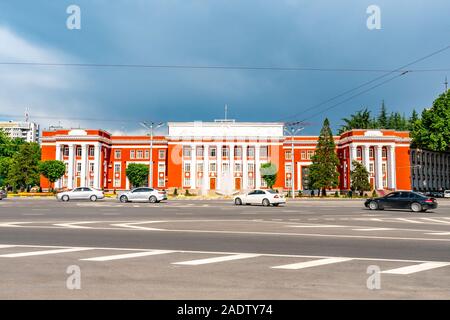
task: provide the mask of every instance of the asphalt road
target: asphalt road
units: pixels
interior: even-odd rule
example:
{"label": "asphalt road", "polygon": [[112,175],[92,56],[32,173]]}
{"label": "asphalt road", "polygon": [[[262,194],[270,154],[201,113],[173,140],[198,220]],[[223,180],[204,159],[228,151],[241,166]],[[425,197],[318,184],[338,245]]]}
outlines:
{"label": "asphalt road", "polygon": [[[295,299],[450,299],[450,200],[440,199],[438,209],[425,213],[412,213],[408,211],[368,211],[361,200],[298,200],[279,207],[235,206],[230,201],[205,201],[179,200],[156,204],[140,203],[118,203],[111,199],[95,202],[58,202],[52,199],[34,199],[8,198],[0,202],[0,298],[7,299]],[[67,288],[67,279],[73,280],[66,271],[69,266],[76,266],[81,272],[81,288],[72,290]]]}

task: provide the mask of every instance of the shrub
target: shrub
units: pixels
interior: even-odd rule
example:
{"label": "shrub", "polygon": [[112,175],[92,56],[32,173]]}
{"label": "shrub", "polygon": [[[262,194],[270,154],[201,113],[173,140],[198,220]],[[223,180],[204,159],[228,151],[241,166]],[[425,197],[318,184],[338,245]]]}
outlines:
{"label": "shrub", "polygon": [[375,189],[374,189],[372,193],[372,197],[377,197],[377,193]]}
{"label": "shrub", "polygon": [[173,194],[175,196],[179,195],[178,194],[178,190],[179,189],[175,188]]}
{"label": "shrub", "polygon": [[339,195],[338,191],[335,191],[334,196],[334,197],[338,198],[339,196]]}

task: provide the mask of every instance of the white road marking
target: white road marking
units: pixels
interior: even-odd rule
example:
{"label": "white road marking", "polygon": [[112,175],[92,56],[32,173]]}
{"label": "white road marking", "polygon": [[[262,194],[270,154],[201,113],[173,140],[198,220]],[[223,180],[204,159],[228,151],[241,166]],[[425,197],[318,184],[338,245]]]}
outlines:
{"label": "white road marking", "polygon": [[369,220],[374,221],[380,221],[378,222],[383,221],[381,219],[377,218],[372,218]]}
{"label": "white road marking", "polygon": [[0,249],[8,248],[15,247],[15,245],[0,245]]}
{"label": "white road marking", "polygon": [[379,231],[392,230],[396,230],[393,228],[360,228],[358,229],[351,229],[354,231]]}
{"label": "white road marking", "polygon": [[403,218],[397,218],[397,220],[404,221],[409,223],[422,224],[423,224],[423,222],[409,219]]}
{"label": "white road marking", "polygon": [[44,255],[53,254],[64,253],[81,251],[92,250],[89,248],[70,248],[66,249],[59,249],[53,250],[37,251],[27,252],[15,253],[0,255],[0,257],[7,258],[11,258],[24,257],[33,256]]}
{"label": "white road marking", "polygon": [[80,224],[98,223],[101,221],[82,221],[80,222],[75,222],[59,224],[53,224],[54,226],[58,226],[67,228],[82,229],[91,229],[91,227],[84,226],[80,226]]}
{"label": "white road marking", "polygon": [[424,234],[435,235],[450,235],[450,232],[436,232],[432,233],[426,233]]}
{"label": "white road marking", "polygon": [[229,261],[257,257],[262,255],[258,254],[234,254],[236,255],[231,255],[220,257],[202,259],[187,261],[173,263],[171,264],[180,265],[199,265]]}
{"label": "white road marking", "polygon": [[352,260],[354,259],[348,258],[324,258],[326,259],[322,259],[304,262],[291,264],[276,266],[270,268],[275,269],[280,269],[295,270],[312,267],[326,265],[331,264],[348,261]]}
{"label": "white road marking", "polygon": [[426,262],[420,264],[409,266],[382,271],[382,273],[391,274],[398,274],[405,275],[428,270],[446,266],[450,265],[450,262]]}
{"label": "white road marking", "polygon": [[111,224],[111,226],[116,226],[124,228],[129,228],[142,230],[153,231],[160,231],[165,229],[154,228],[151,228],[139,226],[137,225],[144,224],[161,223],[168,222],[166,221],[144,221],[142,222],[127,223],[119,224]]}
{"label": "white road marking", "polygon": [[33,222],[8,222],[6,223],[2,223],[1,222],[0,227],[22,227],[22,226],[18,224],[29,224]]}
{"label": "white road marking", "polygon": [[443,224],[450,224],[450,221],[444,221],[435,219],[427,218],[420,218],[420,219],[428,221],[435,222]]}
{"label": "white road marking", "polygon": [[165,254],[176,252],[175,251],[163,250],[153,250],[151,251],[140,252],[134,253],[129,253],[125,254],[113,255],[97,257],[82,259],[79,260],[88,261],[109,261],[113,260],[126,259],[140,257]]}
{"label": "white road marking", "polygon": [[304,228],[334,228],[345,227],[347,226],[335,225],[288,225],[287,227]]}

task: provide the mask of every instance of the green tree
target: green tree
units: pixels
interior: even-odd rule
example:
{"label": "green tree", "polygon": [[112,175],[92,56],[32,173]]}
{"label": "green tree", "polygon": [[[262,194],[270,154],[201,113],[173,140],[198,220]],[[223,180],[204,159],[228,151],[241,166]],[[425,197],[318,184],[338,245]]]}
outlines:
{"label": "green tree", "polygon": [[265,181],[268,187],[271,189],[275,183],[277,178],[277,168],[274,164],[270,163],[263,163],[260,168],[261,176]]}
{"label": "green tree", "polygon": [[411,134],[413,140],[413,144],[421,148],[428,149],[434,151],[449,151],[450,147],[450,89],[448,91],[439,96],[434,102],[432,107],[423,111],[420,119],[413,124]]}
{"label": "green tree", "polygon": [[65,171],[65,166],[64,162],[57,160],[50,160],[48,161],[44,161],[39,163],[39,172],[47,179],[48,179],[51,184],[51,188],[53,191],[54,183],[58,180],[64,175]]}
{"label": "green tree", "polygon": [[311,189],[322,189],[322,195],[326,195],[326,188],[335,187],[338,185],[339,174],[337,168],[339,164],[339,160],[336,153],[334,140],[330,126],[329,120],[325,118],[320,134],[314,155],[312,158],[312,163],[309,168],[309,178],[310,180],[309,185]]}
{"label": "green tree", "polygon": [[411,116],[408,121],[408,128],[406,128],[410,131],[412,131],[415,123],[419,120],[419,116],[416,110],[414,108]]}
{"label": "green tree", "polygon": [[353,169],[350,174],[351,180],[351,186],[353,190],[359,191],[361,196],[363,195],[364,191],[370,191],[371,188],[369,180],[369,173],[366,168],[363,164],[355,160],[353,160],[352,165],[353,165]]}
{"label": "green tree", "polygon": [[131,163],[133,164],[129,164],[126,170],[126,175],[133,187],[140,187],[144,185],[148,178],[149,172],[149,168],[147,165],[143,164],[139,164]]}
{"label": "green tree", "polygon": [[38,166],[41,155],[40,146],[36,143],[25,143],[20,145],[18,152],[13,155],[11,159],[11,164],[10,164],[6,181],[10,185],[15,189],[26,189],[31,186],[39,185],[40,179],[39,169]]}
{"label": "green tree", "polygon": [[387,128],[387,112],[384,100],[382,101],[381,110],[377,120],[379,129],[380,128],[383,129]]}
{"label": "green tree", "polygon": [[367,129],[372,128],[377,125],[375,120],[371,118],[371,113],[366,107],[365,109],[358,111],[354,114],[351,115],[350,118],[345,118],[341,119],[346,123],[340,128],[339,134],[349,130],[356,129]]}

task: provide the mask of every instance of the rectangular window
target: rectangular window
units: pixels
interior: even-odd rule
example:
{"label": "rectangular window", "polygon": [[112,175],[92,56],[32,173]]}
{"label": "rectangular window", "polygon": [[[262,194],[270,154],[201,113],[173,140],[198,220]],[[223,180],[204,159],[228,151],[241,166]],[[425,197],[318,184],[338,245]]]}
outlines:
{"label": "rectangular window", "polygon": [[248,147],[248,157],[254,157],[255,153],[255,151],[254,147]]}
{"label": "rectangular window", "polygon": [[183,182],[183,186],[189,187],[191,182],[190,177],[184,177]]}
{"label": "rectangular window", "polygon": [[372,176],[374,173],[374,165],[375,164],[371,163],[369,165],[369,171]]}
{"label": "rectangular window", "polygon": [[80,147],[76,147],[76,156],[80,157],[81,155],[82,157],[82,148]]}
{"label": "rectangular window", "polygon": [[214,147],[210,148],[209,154],[210,152],[210,157],[216,157],[216,149],[217,148]]}
{"label": "rectangular window", "polygon": [[137,159],[143,159],[143,150],[138,150],[137,153]]}
{"label": "rectangular window", "polygon": [[285,167],[285,173],[292,173],[292,165],[290,164],[286,164]]}
{"label": "rectangular window", "polygon": [[370,158],[374,158],[374,149],[373,148],[369,148],[369,156]]}
{"label": "rectangular window", "polygon": [[314,151],[312,150],[308,150],[307,153],[307,159],[310,160],[311,160],[314,154]]}
{"label": "rectangular window", "polygon": [[145,158],[148,159],[150,158],[150,151],[149,150],[145,150]]}
{"label": "rectangular window", "polygon": [[203,172],[203,163],[197,163],[197,173],[199,173]]}
{"label": "rectangular window", "polygon": [[165,150],[159,150],[158,153],[158,158],[162,160],[163,159],[165,159]]}
{"label": "rectangular window", "polygon": [[385,158],[387,157],[387,152],[386,148],[382,148],[382,157]]}
{"label": "rectangular window", "polygon": [[235,167],[234,170],[236,172],[240,172],[242,171],[242,167],[241,163],[235,163],[234,166]]}
{"label": "rectangular window", "polygon": [[261,187],[266,188],[267,187],[267,183],[265,179],[261,178]]}
{"label": "rectangular window", "polygon": [[94,147],[90,146],[88,150],[89,150],[88,153],[90,157],[94,157]]}
{"label": "rectangular window", "polygon": [[254,188],[254,179],[253,177],[249,177],[248,182],[249,189],[250,188]]}
{"label": "rectangular window", "polygon": [[94,185],[94,181],[92,179],[90,180],[89,181],[89,187],[91,187],[91,189]]}
{"label": "rectangular window", "polygon": [[260,157],[265,158],[269,157],[268,156],[268,146],[261,146],[260,149]]}
{"label": "rectangular window", "polygon": [[130,159],[135,159],[136,155],[135,157],[136,153],[135,150],[130,150]]}
{"label": "rectangular window", "polygon": [[305,160],[306,158],[306,151],[301,151],[301,160]]}
{"label": "rectangular window", "polygon": [[76,166],[77,170],[77,173],[80,173],[81,171],[82,164],[81,163],[77,163],[77,168]]}
{"label": "rectangular window", "polygon": [[184,146],[183,149],[183,156],[186,157],[191,157],[191,147],[187,146]]}
{"label": "rectangular window", "polygon": [[115,164],[114,167],[114,173],[120,173],[121,169],[121,165],[119,164]]}
{"label": "rectangular window", "polygon": [[286,152],[285,150],[285,159],[288,160],[292,160],[292,152],[291,150],[287,150]]}
{"label": "rectangular window", "polygon": [[290,178],[286,178],[285,183],[285,187],[290,188],[292,187],[292,179]]}
{"label": "rectangular window", "polygon": [[386,172],[386,165],[384,162],[382,165],[382,173],[385,174]]}
{"label": "rectangular window", "polygon": [[158,166],[158,172],[166,173],[165,172],[165,163],[159,163]]}
{"label": "rectangular window", "polygon": [[202,146],[200,146],[196,148],[196,153],[197,157],[203,157],[203,154],[204,150]]}
{"label": "rectangular window", "polygon": [[228,173],[229,171],[229,163],[222,163],[222,172],[224,173]]}
{"label": "rectangular window", "polygon": [[242,156],[242,147],[235,147],[235,155],[237,158],[241,158]]}
{"label": "rectangular window", "polygon": [[222,148],[222,157],[229,157],[229,148],[225,146],[223,147]]}
{"label": "rectangular window", "polygon": [[186,172],[190,172],[191,170],[191,163],[189,162],[185,162],[184,165],[184,171]]}
{"label": "rectangular window", "polygon": [[357,148],[357,158],[362,158],[362,152],[361,148]]}
{"label": "rectangular window", "polygon": [[63,150],[63,155],[65,156],[69,156],[69,147],[67,146],[65,146]]}
{"label": "rectangular window", "polygon": [[209,168],[210,166],[209,171],[212,172],[216,172],[216,163],[210,163]]}
{"label": "rectangular window", "polygon": [[90,172],[94,172],[94,163],[89,163],[89,170]]}
{"label": "rectangular window", "polygon": [[121,182],[120,178],[115,178],[114,181],[114,187],[121,187]]}
{"label": "rectangular window", "polygon": [[65,173],[67,176],[68,172],[68,163],[65,163]]}
{"label": "rectangular window", "polygon": [[158,187],[164,187],[165,185],[165,179],[163,178],[158,178]]}
{"label": "rectangular window", "polygon": [[252,163],[248,163],[248,172],[254,172],[254,164]]}

